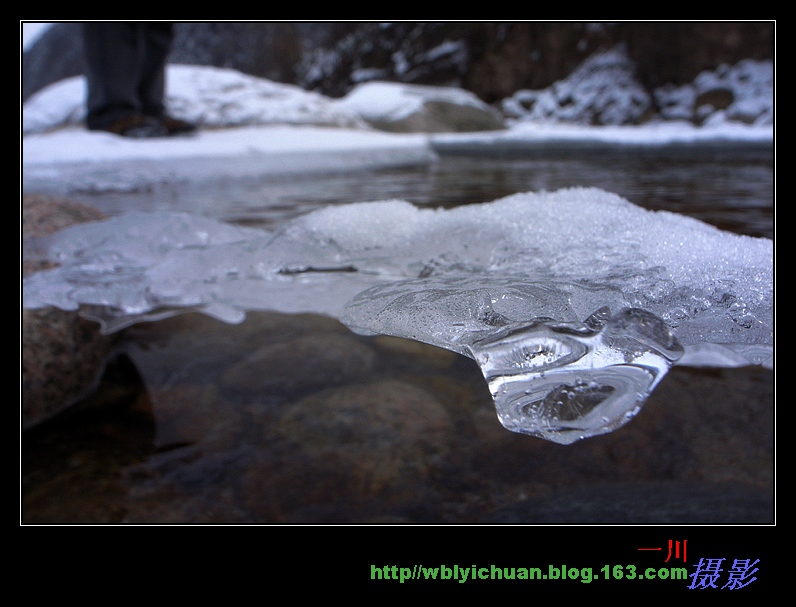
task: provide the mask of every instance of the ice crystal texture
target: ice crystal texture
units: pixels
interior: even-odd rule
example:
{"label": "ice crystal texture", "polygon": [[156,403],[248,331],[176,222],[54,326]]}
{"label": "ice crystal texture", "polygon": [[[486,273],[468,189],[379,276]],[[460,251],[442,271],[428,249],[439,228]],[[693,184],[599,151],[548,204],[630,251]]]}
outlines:
{"label": "ice crystal texture", "polygon": [[631,419],[673,363],[732,366],[754,363],[773,367],[773,241],[730,234],[674,213],[646,211],[613,194],[598,189],[576,188],[552,192],[519,194],[487,204],[470,205],[448,210],[419,209],[402,200],[332,206],[299,218],[272,232],[231,226],[211,219],[178,213],[133,214],[68,229],[45,241],[26,243],[26,249],[59,262],[61,266],[26,278],[23,287],[23,307],[80,308],[110,329],[191,309],[231,322],[240,322],[248,310],[321,313],[337,317],[357,332],[395,335],[445,347],[477,360],[494,396],[500,421],[511,430],[565,443],[614,430]]}

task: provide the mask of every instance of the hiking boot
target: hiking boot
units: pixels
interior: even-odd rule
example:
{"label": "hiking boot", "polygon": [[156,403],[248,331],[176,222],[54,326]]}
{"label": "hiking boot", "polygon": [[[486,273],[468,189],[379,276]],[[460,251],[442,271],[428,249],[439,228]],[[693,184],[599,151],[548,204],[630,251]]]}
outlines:
{"label": "hiking boot", "polygon": [[186,134],[194,132],[197,130],[197,125],[178,119],[166,115],[165,117],[161,118],[161,122],[167,131],[168,135],[175,135]]}
{"label": "hiking boot", "polygon": [[164,124],[157,119],[141,115],[133,115],[118,120],[106,126],[90,129],[93,130],[100,130],[130,138],[142,138],[165,137],[169,135],[169,132]]}

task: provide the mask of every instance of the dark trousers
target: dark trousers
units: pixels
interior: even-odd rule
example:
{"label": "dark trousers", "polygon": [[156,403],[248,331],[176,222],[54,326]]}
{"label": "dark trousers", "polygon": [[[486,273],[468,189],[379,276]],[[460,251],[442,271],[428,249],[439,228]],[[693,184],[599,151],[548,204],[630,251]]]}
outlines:
{"label": "dark trousers", "polygon": [[164,101],[166,60],[173,40],[173,23],[84,23],[83,28],[85,71],[88,85],[86,125],[90,129],[101,129],[120,119],[135,115],[162,117],[165,113]]}

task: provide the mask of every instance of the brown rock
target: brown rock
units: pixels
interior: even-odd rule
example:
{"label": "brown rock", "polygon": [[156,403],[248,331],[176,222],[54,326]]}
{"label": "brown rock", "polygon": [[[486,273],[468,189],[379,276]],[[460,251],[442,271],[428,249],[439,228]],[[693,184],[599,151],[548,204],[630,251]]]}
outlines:
{"label": "brown rock", "polygon": [[250,471],[245,482],[245,492],[251,508],[260,518],[284,521],[297,521],[308,519],[333,521],[338,516],[348,517],[353,513],[367,514],[369,508],[381,513],[422,500],[423,487],[435,478],[447,455],[452,423],[446,410],[429,394],[409,383],[390,380],[368,384],[329,389],[303,399],[288,407],[275,424],[276,435],[267,442],[293,445]]}
{"label": "brown rock", "polygon": [[[99,326],[78,316],[77,312],[64,311],[56,308],[46,308],[37,310],[22,310],[22,414],[23,428],[28,428],[69,407],[94,389],[105,366],[111,347],[111,339],[100,334]],[[95,209],[66,199],[45,195],[29,195],[22,198],[22,240],[49,235],[73,224],[102,219],[103,215]],[[52,266],[51,261],[23,259],[23,276]]]}
{"label": "brown rock", "polygon": [[94,208],[68,199],[46,194],[23,195],[22,204],[22,230],[23,238],[38,237],[49,235],[72,225],[105,219],[105,214]]}
{"label": "brown rock", "polygon": [[[374,484],[380,487],[386,479],[400,477],[399,469],[408,468],[421,473],[426,471],[430,463],[426,457],[436,458],[445,451],[446,434],[451,424],[446,412],[430,395],[411,384],[391,380],[368,385],[361,385],[326,391],[304,399],[287,408],[279,423],[280,432],[299,442],[308,453],[323,457],[332,452],[338,454],[350,464],[374,471],[381,479]],[[364,461],[368,456],[382,461]]]}
{"label": "brown rock", "polygon": [[283,342],[271,343],[258,349],[241,362],[233,366],[222,375],[222,383],[225,389],[250,393],[300,395],[331,386],[346,383],[367,373],[374,367],[376,356],[373,350],[356,339],[336,332],[324,332],[300,336]]}
{"label": "brown rock", "polygon": [[426,132],[431,133],[488,131],[501,130],[505,128],[500,118],[486,106],[481,108],[439,100],[429,100],[424,103],[421,109],[405,117],[395,120],[388,119],[372,121],[373,126],[382,130],[401,133],[410,132]]}
{"label": "brown rock", "polygon": [[217,450],[234,448],[236,439],[242,428],[241,413],[237,407],[223,400],[215,386],[187,385],[182,384],[175,386],[151,390],[150,396],[156,426],[155,449],[164,450],[190,444],[201,443],[204,448],[212,447]]}

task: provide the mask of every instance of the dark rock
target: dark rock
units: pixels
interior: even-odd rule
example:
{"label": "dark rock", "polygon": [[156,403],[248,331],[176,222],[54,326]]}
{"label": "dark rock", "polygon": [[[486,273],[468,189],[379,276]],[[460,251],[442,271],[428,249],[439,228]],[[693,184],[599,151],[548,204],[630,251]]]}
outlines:
{"label": "dark rock", "polygon": [[680,85],[692,82],[699,73],[705,70],[712,70],[723,64],[732,65],[744,59],[774,60],[774,22],[625,22],[613,26],[619,39],[627,43],[629,56],[637,64],[637,75],[647,90],[651,91],[668,83]]}
{"label": "dark rock", "polygon": [[734,100],[734,95],[732,91],[727,89],[719,88],[705,91],[698,95],[695,100],[694,106],[698,108],[704,105],[709,105],[716,109],[724,109],[731,105]]}
{"label": "dark rock", "polygon": [[181,384],[176,386],[151,389],[149,394],[152,404],[152,411],[157,427],[154,443],[156,449],[166,451],[185,445],[201,443],[204,448],[210,447],[219,450],[233,446],[242,426],[240,412],[232,405],[221,398],[215,386],[206,386],[191,384]]}
{"label": "dark rock", "polygon": [[[304,450],[315,455],[324,456],[332,452],[339,454],[351,464],[373,471],[378,476],[400,478],[402,467],[424,472],[430,466],[427,458],[436,459],[444,454],[450,422],[447,412],[430,395],[411,384],[388,381],[377,383],[332,389],[305,398],[286,409],[278,424],[280,433],[301,444]],[[379,462],[373,461],[372,456],[385,457],[390,461]]]}
{"label": "dark rock", "polygon": [[372,349],[352,337],[339,333],[327,332],[306,335],[282,342],[271,343],[258,349],[241,362],[229,368],[221,378],[222,384],[227,390],[251,393],[298,396],[324,388],[349,382],[370,372],[375,363],[376,356]]}
{"label": "dark rock", "polygon": [[222,23],[176,23],[174,30],[174,41],[169,61],[175,64],[204,65],[231,68],[243,73],[278,82],[291,83],[295,81],[295,67],[301,57],[303,39],[295,23],[276,22],[268,23]]}
{"label": "dark rock", "polygon": [[353,516],[366,516],[370,506],[374,514],[417,504],[439,471],[447,454],[452,424],[448,412],[430,395],[412,384],[391,380],[324,390],[290,405],[279,417],[273,429],[266,429],[267,443],[290,445],[277,454],[272,454],[247,472],[245,490],[250,509],[261,519],[298,522],[310,519],[340,522]]}
{"label": "dark rock", "polygon": [[80,317],[74,312],[68,312],[53,308],[46,308],[38,310],[22,310],[22,412],[23,428],[28,428],[47,419],[69,407],[85,396],[96,387],[110,352],[111,340],[99,334],[99,325]]}

